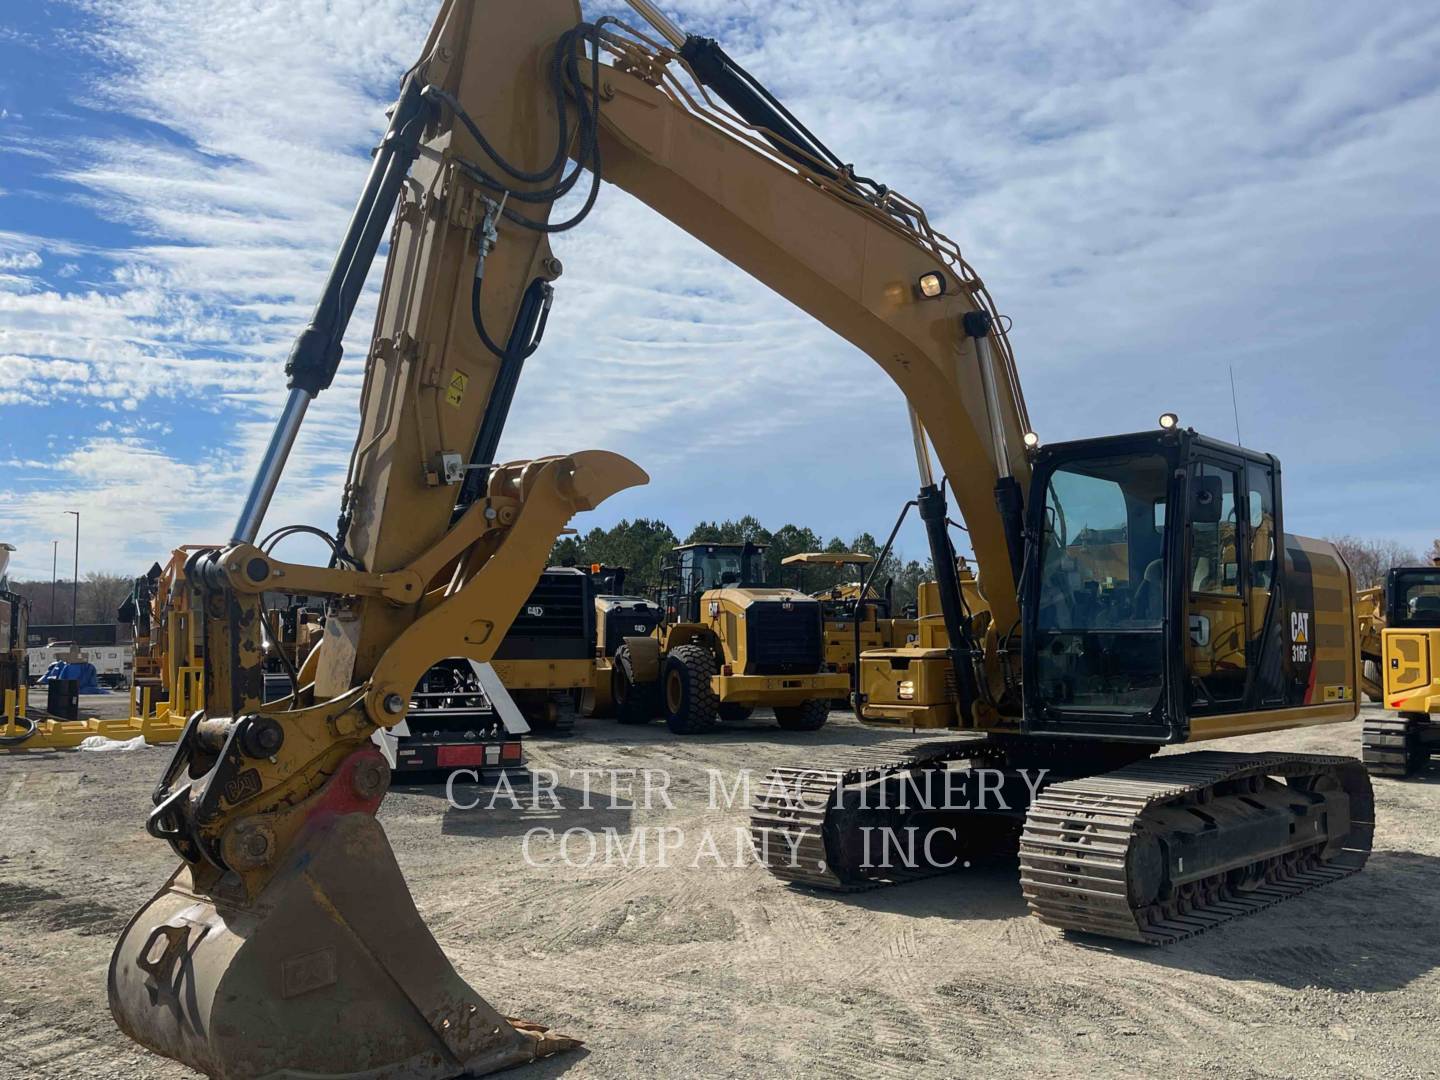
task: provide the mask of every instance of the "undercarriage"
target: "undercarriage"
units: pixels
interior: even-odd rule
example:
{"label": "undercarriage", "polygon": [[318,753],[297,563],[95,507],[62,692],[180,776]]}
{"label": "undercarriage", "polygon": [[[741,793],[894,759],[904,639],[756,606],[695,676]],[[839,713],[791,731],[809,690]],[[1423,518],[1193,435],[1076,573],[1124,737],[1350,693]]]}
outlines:
{"label": "undercarriage", "polygon": [[980,857],[1018,857],[1022,889],[1032,914],[1061,929],[1154,944],[1170,943],[1357,871],[1368,857],[1373,837],[1373,799],[1368,776],[1359,762],[1343,757],[1203,751],[1150,757],[1153,748],[1119,743],[1041,748],[1002,736],[922,743],[896,739],[820,768],[771,770],[752,809],[752,839],[761,858],[775,876],[798,885],[833,891],[870,890],[964,868]]}

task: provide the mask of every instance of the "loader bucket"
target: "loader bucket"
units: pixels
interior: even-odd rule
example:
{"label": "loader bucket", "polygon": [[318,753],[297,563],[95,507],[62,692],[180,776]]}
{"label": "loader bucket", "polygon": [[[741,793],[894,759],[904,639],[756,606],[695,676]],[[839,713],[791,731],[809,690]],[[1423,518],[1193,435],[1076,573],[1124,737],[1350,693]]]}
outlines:
{"label": "loader bucket", "polygon": [[185,865],[127,925],[112,956],[108,978],[109,1006],[119,1027],[137,1042],[220,1080],[353,1078],[423,1080],[485,1074],[577,1047],[580,1042],[502,1016],[459,977],[420,918],[382,828],[370,813],[355,812],[318,823],[292,848],[285,865],[252,900],[217,889],[196,891]]}

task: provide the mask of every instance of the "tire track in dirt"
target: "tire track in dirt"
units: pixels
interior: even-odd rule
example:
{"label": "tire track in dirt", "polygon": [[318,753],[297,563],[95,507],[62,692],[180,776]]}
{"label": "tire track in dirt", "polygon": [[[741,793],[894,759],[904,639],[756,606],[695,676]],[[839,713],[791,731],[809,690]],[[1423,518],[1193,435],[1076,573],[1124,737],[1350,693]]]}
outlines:
{"label": "tire track in dirt", "polygon": [[68,1030],[64,1024],[32,1014],[24,1017],[11,1017],[0,1019],[0,1043],[4,1048],[6,1066],[30,1075],[84,1077],[97,1075],[115,1062],[114,1048],[98,1039]]}

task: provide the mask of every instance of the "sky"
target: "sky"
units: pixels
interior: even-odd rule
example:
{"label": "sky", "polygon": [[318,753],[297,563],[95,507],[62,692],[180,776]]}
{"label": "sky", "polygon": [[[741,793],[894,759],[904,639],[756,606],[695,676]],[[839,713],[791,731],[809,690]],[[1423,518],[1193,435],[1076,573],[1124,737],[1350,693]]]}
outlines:
{"label": "sky", "polygon": [[[1440,531],[1433,509],[1440,295],[1440,6],[1419,0],[1383,4],[953,0],[690,0],[660,5],[686,31],[716,37],[845,160],[921,203],[982,275],[1006,316],[1034,428],[1046,442],[1150,428],[1165,410],[1204,432],[1278,455],[1282,463],[1287,528],[1306,535],[1352,534],[1397,540],[1421,552]],[[403,71],[417,55],[437,0],[0,0],[0,540],[16,545],[12,575],[38,579],[72,560],[72,510],[81,510],[81,569],[137,574],[176,544],[226,540],[284,395],[283,359],[318,296]],[[885,534],[917,482],[902,396],[869,359],[622,192],[607,185],[591,218],[553,244],[565,265],[543,349],[529,361],[500,450],[505,459],[600,447],[632,456],[653,478],[574,522],[583,529],[634,516],[662,517],[683,535],[696,521],[754,514],[773,529],[790,520],[828,535]],[[352,324],[340,377],[314,405],[266,524],[334,525],[382,265],[377,264]],[[924,556],[914,528],[900,538],[905,555]]]}

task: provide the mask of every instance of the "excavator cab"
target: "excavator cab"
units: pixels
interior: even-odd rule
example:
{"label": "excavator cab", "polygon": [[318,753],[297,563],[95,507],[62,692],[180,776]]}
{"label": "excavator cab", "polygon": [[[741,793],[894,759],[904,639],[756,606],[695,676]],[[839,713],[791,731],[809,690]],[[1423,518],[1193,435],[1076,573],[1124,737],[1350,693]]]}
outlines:
{"label": "excavator cab", "polygon": [[1354,631],[1347,571],[1328,549],[1293,537],[1283,543],[1277,459],[1173,427],[1152,433],[1101,438],[1045,447],[1036,452],[1028,518],[1029,546],[1023,592],[1025,725],[1035,733],[1166,743],[1185,741],[1193,730],[1243,729],[1245,715],[1292,707],[1355,701],[1355,677],[1346,645]]}
{"label": "excavator cab", "polygon": [[1440,748],[1440,725],[1435,719],[1440,713],[1440,562],[1430,567],[1395,567],[1388,572],[1385,587],[1385,615],[1380,632],[1383,703],[1391,711],[1380,717],[1367,717],[1362,738],[1364,759],[1372,775],[1405,777],[1421,769]]}

